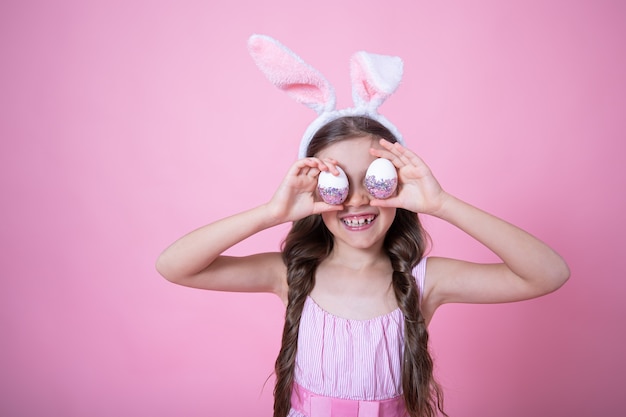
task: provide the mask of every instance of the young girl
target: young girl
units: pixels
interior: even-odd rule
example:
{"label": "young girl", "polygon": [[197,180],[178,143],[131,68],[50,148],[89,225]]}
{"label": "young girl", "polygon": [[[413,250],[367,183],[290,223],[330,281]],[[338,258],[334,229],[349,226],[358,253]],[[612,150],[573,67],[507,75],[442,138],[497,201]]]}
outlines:
{"label": "young girl", "polygon": [[[434,416],[443,409],[442,394],[433,377],[433,364],[429,353],[427,327],[436,309],[444,303],[502,303],[534,298],[556,290],[570,277],[564,260],[548,246],[522,230],[468,204],[444,191],[422,159],[401,144],[388,126],[365,115],[338,117],[320,127],[307,143],[305,156],[294,163],[269,202],[197,229],[172,244],[158,259],[157,270],[167,279],[181,285],[218,291],[268,292],[276,294],[287,306],[281,349],[276,362],[274,417],[406,417]],[[498,264],[478,264],[445,258],[425,257],[426,239],[417,214],[432,215],[453,224],[489,248],[503,261]],[[287,222],[294,222],[280,253],[263,253],[242,257],[223,256],[225,250],[260,231]],[[389,199],[377,199],[370,195],[364,183],[366,170],[377,157],[391,161],[398,173],[398,189]],[[321,171],[338,175],[341,167],[349,179],[349,192],[343,204],[332,205],[322,201],[316,190]]]}

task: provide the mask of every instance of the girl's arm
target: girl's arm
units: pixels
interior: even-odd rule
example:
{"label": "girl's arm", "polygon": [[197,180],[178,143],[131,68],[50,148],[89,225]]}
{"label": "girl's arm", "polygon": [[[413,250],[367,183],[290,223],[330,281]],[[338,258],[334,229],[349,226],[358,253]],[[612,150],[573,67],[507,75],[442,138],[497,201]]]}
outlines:
{"label": "girl's arm", "polygon": [[[256,233],[280,223],[270,217],[267,204],[252,209],[215,222],[200,228],[184,236],[172,244],[159,256],[156,266],[159,273],[171,282],[186,286],[204,289],[224,291],[270,292],[281,295],[283,291],[281,279],[281,260],[279,254],[268,253],[245,257],[229,257],[220,255],[226,250]],[[256,275],[251,273],[256,270]]]}
{"label": "girl's arm", "polygon": [[318,172],[329,170],[336,173],[336,168],[315,158],[308,158],[297,161],[291,168],[270,202],[199,228],[176,241],[159,256],[156,267],[159,273],[169,280],[182,285],[198,288],[223,291],[272,292],[286,300],[286,270],[279,253],[265,253],[242,257],[221,256],[224,251],[258,232],[283,223],[296,220],[309,215],[331,210],[338,210],[342,206],[333,206],[316,200],[314,194]]}
{"label": "girl's arm", "polygon": [[424,213],[438,217],[458,227],[494,252],[503,262],[498,264],[478,264],[443,258],[430,258],[428,262],[425,301],[431,312],[441,304],[454,302],[477,303],[493,303],[517,301],[537,297],[556,290],[569,278],[569,269],[563,259],[545,243],[519,228],[462,201],[444,191],[440,186],[425,163],[412,152],[398,144],[391,144],[384,140],[380,142],[386,151],[372,150],[373,155],[389,158],[398,169],[400,182],[399,192],[393,199],[372,201],[373,205],[402,207],[417,213]]}
{"label": "girl's arm", "polygon": [[569,277],[569,269],[563,259],[550,247],[535,237],[519,228],[447,194],[446,199],[442,206],[434,215],[456,226],[480,242],[496,254],[503,262],[499,264],[475,264],[448,259],[436,258],[429,260],[431,301],[437,305],[456,302],[479,303],[493,303],[518,301],[537,297],[554,291],[564,284]]}

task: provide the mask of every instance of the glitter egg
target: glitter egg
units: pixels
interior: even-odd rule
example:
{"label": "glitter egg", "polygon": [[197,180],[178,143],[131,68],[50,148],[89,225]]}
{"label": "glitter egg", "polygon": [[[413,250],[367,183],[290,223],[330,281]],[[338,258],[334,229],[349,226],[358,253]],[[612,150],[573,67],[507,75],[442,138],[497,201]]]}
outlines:
{"label": "glitter egg", "polygon": [[349,191],[349,184],[348,179],[344,171],[340,167],[336,167],[340,174],[336,176],[326,170],[319,173],[318,180],[318,191],[322,199],[328,204],[337,205],[342,204],[345,200]]}
{"label": "glitter egg", "polygon": [[382,158],[378,158],[371,163],[366,172],[365,183],[366,187],[371,195],[377,199],[385,199],[391,196],[395,192],[397,185],[397,172],[395,167],[392,162],[387,159]]}

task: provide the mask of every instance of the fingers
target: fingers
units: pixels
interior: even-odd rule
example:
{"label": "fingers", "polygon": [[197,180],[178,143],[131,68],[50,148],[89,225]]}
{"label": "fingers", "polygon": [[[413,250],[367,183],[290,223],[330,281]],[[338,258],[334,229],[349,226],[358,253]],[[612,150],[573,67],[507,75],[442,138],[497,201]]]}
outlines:
{"label": "fingers", "polygon": [[337,168],[338,165],[336,160],[335,160],[331,158],[328,158],[323,160],[323,161],[329,172],[330,172],[335,176],[340,174],[340,173]]}
{"label": "fingers", "polygon": [[383,149],[373,148],[370,151],[372,155],[390,160],[395,166],[399,168],[409,163],[409,161],[404,154],[405,148],[398,144],[398,147],[395,146],[396,144],[390,142],[385,139],[380,139],[379,142]]}
{"label": "fingers", "polygon": [[382,137],[379,142],[383,149],[372,148],[370,151],[372,155],[388,159],[398,168],[402,168],[404,166],[421,166],[425,165],[424,161],[411,151],[397,142],[392,143]]}
{"label": "fingers", "polygon": [[339,211],[343,210],[343,205],[332,205],[327,203],[323,201],[316,201],[314,204],[313,213],[316,214],[321,214],[326,212]]}
{"label": "fingers", "polygon": [[370,200],[370,205],[374,207],[386,207],[399,208],[401,207],[401,203],[397,197],[391,197],[393,198],[383,199],[374,199]]}
{"label": "fingers", "polygon": [[296,161],[292,167],[292,174],[297,175],[306,175],[312,177],[317,177],[321,171],[328,171],[335,175],[339,175],[339,171],[337,169],[337,161],[329,158],[323,160],[312,157],[304,158]]}

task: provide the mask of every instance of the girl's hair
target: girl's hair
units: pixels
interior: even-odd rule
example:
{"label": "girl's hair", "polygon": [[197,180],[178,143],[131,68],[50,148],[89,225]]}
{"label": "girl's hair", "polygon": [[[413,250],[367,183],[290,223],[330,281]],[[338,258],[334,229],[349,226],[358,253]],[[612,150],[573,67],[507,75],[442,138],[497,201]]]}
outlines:
{"label": "girl's hair", "polygon": [[[435,417],[438,408],[443,414],[443,393],[433,377],[433,362],[428,349],[428,332],[420,308],[420,295],[412,270],[422,258],[426,244],[426,234],[422,228],[416,214],[403,209],[397,209],[395,218],[385,237],[384,249],[389,257],[393,268],[392,285],[399,306],[405,318],[405,335],[402,371],[402,385],[406,407],[410,417]],[[274,417],[286,417],[290,409],[300,320],[306,298],[314,287],[316,268],[333,250],[333,235],[328,231],[320,215],[312,215],[295,222],[283,243],[282,255],[287,268],[288,300],[281,348],[275,364],[276,384],[274,391]],[[342,140],[369,135],[396,143],[396,138],[381,124],[366,117],[344,117],[334,120],[323,127],[313,136],[307,151],[307,156],[313,156],[329,145]]]}

